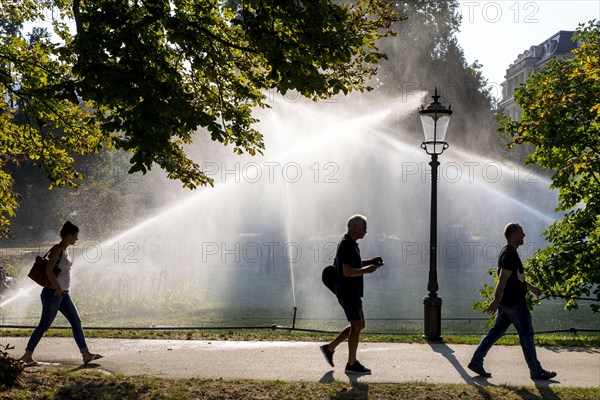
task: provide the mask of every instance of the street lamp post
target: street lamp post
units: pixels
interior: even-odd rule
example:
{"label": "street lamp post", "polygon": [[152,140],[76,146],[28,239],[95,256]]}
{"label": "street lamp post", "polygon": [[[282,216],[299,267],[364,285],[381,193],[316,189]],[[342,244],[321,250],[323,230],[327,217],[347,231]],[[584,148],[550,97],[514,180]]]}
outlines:
{"label": "street lamp post", "polygon": [[430,259],[428,285],[427,284],[428,294],[423,300],[424,308],[424,339],[433,341],[441,340],[441,313],[442,299],[438,297],[437,264],[437,190],[438,168],[439,164],[438,157],[449,146],[445,139],[447,129],[452,112],[451,107],[445,108],[438,100],[439,98],[436,87],[433,101],[426,107],[422,105],[419,111],[423,128],[425,140],[420,146],[432,157],[430,162],[432,179],[431,200],[430,235]]}

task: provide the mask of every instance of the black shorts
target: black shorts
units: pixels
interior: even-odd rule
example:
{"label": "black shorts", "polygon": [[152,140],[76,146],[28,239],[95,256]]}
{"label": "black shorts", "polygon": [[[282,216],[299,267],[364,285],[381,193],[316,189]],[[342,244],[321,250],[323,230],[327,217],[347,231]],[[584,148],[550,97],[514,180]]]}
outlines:
{"label": "black shorts", "polygon": [[355,298],[338,298],[338,302],[343,308],[348,321],[355,321],[359,320],[364,321],[364,315],[362,307],[362,301],[360,297]]}

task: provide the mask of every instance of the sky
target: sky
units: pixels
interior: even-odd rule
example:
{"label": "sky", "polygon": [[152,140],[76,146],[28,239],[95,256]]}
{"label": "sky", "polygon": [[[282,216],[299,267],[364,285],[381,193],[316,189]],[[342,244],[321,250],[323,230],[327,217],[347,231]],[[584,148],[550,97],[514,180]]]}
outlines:
{"label": "sky", "polygon": [[545,0],[529,1],[500,0],[496,1],[459,1],[460,5],[459,11],[462,15],[461,30],[457,36],[459,43],[463,49],[467,62],[470,64],[477,60],[483,65],[483,73],[496,93],[492,94],[497,97],[501,97],[500,83],[504,80],[506,71],[519,55],[534,45],[538,45],[559,31],[576,30],[579,23],[595,19],[600,21],[600,0]]}

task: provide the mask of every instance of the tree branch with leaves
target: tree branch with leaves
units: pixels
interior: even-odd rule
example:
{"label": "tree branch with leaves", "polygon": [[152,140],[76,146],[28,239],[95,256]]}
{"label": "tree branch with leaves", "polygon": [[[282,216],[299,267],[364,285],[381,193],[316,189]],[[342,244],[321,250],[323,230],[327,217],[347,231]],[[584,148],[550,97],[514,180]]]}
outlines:
{"label": "tree branch with leaves", "polygon": [[[209,134],[211,139],[233,147],[233,152],[255,154],[264,151],[263,135],[252,127],[258,121],[251,116],[254,109],[268,107],[265,92],[274,89],[284,94],[292,90],[315,100],[353,91],[371,90],[367,82],[375,75],[377,62],[387,57],[376,48],[379,40],[393,34],[392,24],[405,18],[393,10],[393,3],[385,0],[364,0],[343,4],[329,0],[287,1],[247,0],[243,1],[185,0],[138,2],[119,0],[53,1],[29,0],[25,2],[3,1],[0,11],[0,105],[4,111],[0,134],[1,199],[0,230],[8,234],[9,217],[13,216],[17,203],[7,166],[24,156],[37,161],[46,170],[52,186],[76,186],[82,175],[73,169],[73,155],[92,153],[104,147],[114,147],[132,153],[130,173],[145,172],[157,165],[189,189],[212,183],[197,163],[186,155],[184,148],[199,134]],[[56,43],[47,35],[26,42],[21,29],[25,22],[43,21],[46,15],[57,16],[50,22]],[[30,120],[22,118],[26,107]]]}

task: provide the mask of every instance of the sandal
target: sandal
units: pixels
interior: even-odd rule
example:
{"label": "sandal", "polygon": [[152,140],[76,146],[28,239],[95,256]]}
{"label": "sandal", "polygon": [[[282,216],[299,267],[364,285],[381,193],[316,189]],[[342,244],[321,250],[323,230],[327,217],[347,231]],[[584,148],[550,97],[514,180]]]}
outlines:
{"label": "sandal", "polygon": [[92,354],[90,359],[86,361],[84,359],[84,364],[87,364],[91,362],[92,361],[97,360],[103,358],[103,356],[99,354]]}
{"label": "sandal", "polygon": [[22,361],[22,362],[24,365],[24,367],[33,367],[38,366],[41,364],[35,360],[30,360],[32,361]]}

